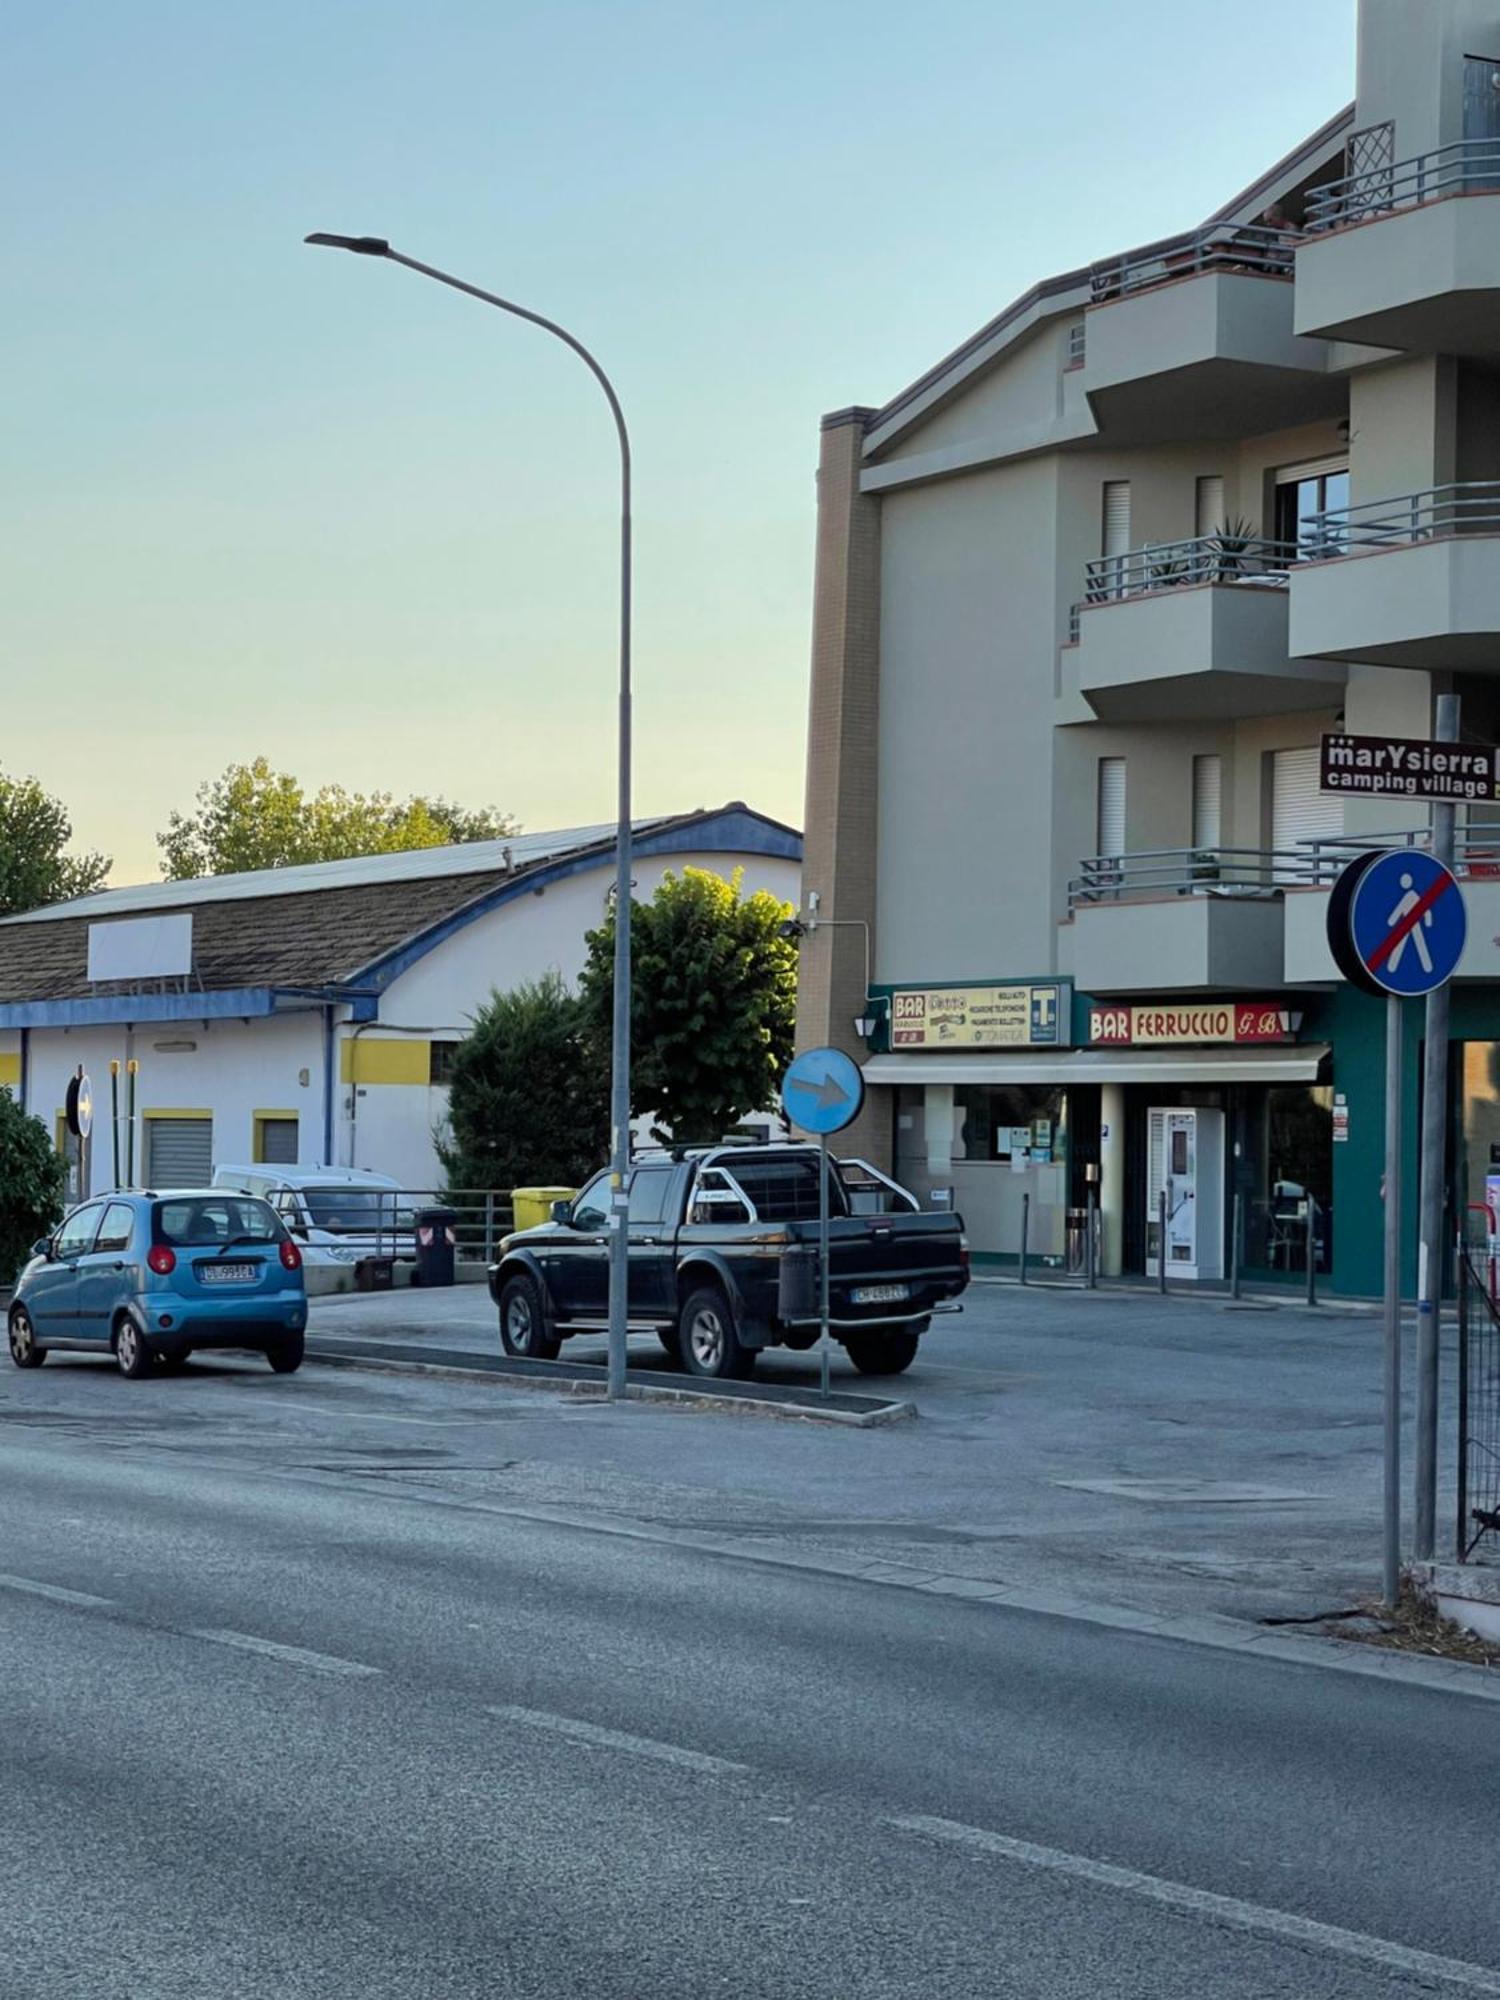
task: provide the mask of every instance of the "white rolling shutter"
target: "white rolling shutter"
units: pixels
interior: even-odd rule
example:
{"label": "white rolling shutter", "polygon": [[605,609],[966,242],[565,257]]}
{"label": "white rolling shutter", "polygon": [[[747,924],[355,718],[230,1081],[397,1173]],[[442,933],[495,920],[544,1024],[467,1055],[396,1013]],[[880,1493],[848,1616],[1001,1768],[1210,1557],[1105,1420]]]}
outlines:
{"label": "white rolling shutter", "polygon": [[1192,766],[1192,846],[1198,850],[1216,849],[1221,845],[1222,815],[1222,758],[1216,754],[1194,756]]}
{"label": "white rolling shutter", "polygon": [[1122,757],[1105,757],[1098,760],[1097,790],[1096,851],[1099,856],[1114,858],[1125,852],[1126,760]]}
{"label": "white rolling shutter", "polygon": [[192,1188],[209,1186],[212,1171],[213,1131],[211,1119],[181,1119],[167,1118],[147,1118],[144,1170],[147,1184],[154,1188]]}
{"label": "white rolling shutter", "polygon": [[1121,555],[1130,548],[1131,516],[1131,487],[1128,479],[1103,482],[1103,503],[1102,554],[1107,557]]}
{"label": "white rolling shutter", "polygon": [[[1279,858],[1310,839],[1337,837],[1343,832],[1343,801],[1338,795],[1322,793],[1319,787],[1319,748],[1315,746],[1273,752],[1272,763],[1271,845]],[[1296,871],[1285,859],[1277,859],[1277,875],[1284,878]]]}
{"label": "white rolling shutter", "polygon": [[1195,534],[1200,537],[1211,535],[1225,524],[1224,481],[1220,474],[1198,477],[1196,484],[1196,515]]}

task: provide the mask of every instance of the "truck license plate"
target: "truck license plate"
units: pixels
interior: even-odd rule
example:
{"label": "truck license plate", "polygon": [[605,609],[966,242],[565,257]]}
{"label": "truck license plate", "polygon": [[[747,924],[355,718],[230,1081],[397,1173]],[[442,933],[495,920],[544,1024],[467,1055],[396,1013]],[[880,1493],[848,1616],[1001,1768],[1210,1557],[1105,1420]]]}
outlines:
{"label": "truck license plate", "polygon": [[208,1284],[251,1283],[257,1274],[257,1268],[254,1264],[243,1262],[230,1263],[211,1263],[198,1266],[199,1281]]}
{"label": "truck license plate", "polygon": [[878,1284],[852,1288],[850,1296],[853,1304],[879,1304],[903,1302],[908,1298],[908,1287],[903,1284]]}

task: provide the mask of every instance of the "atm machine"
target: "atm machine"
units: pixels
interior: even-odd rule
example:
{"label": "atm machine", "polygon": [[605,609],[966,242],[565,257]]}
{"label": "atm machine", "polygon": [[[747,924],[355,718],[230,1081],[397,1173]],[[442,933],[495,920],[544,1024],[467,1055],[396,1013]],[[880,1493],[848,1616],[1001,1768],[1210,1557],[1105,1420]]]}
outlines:
{"label": "atm machine", "polygon": [[1158,1270],[1162,1191],[1166,1192],[1166,1268],[1169,1277],[1217,1279],[1224,1275],[1225,1117],[1221,1109],[1192,1107],[1188,1108],[1151,1108],[1148,1112],[1147,1182],[1147,1237],[1149,1273]]}

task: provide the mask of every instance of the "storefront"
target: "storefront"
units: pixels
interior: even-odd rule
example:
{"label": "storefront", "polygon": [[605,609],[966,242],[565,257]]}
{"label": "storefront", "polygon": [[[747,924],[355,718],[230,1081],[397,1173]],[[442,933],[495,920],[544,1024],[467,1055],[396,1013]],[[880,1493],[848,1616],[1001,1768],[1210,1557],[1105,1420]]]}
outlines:
{"label": "storefront", "polygon": [[[1105,1274],[1155,1271],[1164,1213],[1169,1275],[1187,1281],[1224,1278],[1238,1227],[1242,1271],[1285,1280],[1305,1272],[1310,1197],[1314,1262],[1325,1277],[1332,1271],[1335,1223],[1333,1173],[1335,1106],[1329,1045],[1304,1036],[1307,1021],[1278,1002],[1246,999],[1116,1005],[1093,1003],[1058,982],[889,991],[887,1043],[865,1065],[869,1084],[894,1091],[894,1154],[897,1176],[926,1199],[950,1200],[964,1215],[976,1257],[1012,1263],[1019,1255],[1024,1210],[1029,1257],[1065,1266],[1093,1188],[1101,1219],[1101,1267]],[[1055,995],[1055,1007],[1037,1004],[1040,994]]]}

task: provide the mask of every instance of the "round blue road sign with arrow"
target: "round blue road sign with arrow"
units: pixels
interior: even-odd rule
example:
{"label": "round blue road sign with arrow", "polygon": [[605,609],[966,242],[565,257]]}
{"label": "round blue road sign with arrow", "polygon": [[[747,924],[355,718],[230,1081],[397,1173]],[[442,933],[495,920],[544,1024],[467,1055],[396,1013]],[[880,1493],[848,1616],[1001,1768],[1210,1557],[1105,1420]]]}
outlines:
{"label": "round blue road sign with arrow", "polygon": [[1425,995],[1451,979],[1466,944],[1467,924],[1463,895],[1452,870],[1421,849],[1393,849],[1362,856],[1345,868],[1329,900],[1328,937],[1335,960],[1348,979],[1365,991],[1404,998]]}
{"label": "round blue road sign with arrow", "polygon": [[853,1123],[863,1105],[865,1090],[863,1076],[857,1064],[839,1049],[824,1047],[806,1051],[797,1057],[785,1072],[781,1087],[782,1106],[789,1123],[817,1136],[830,1135]]}

